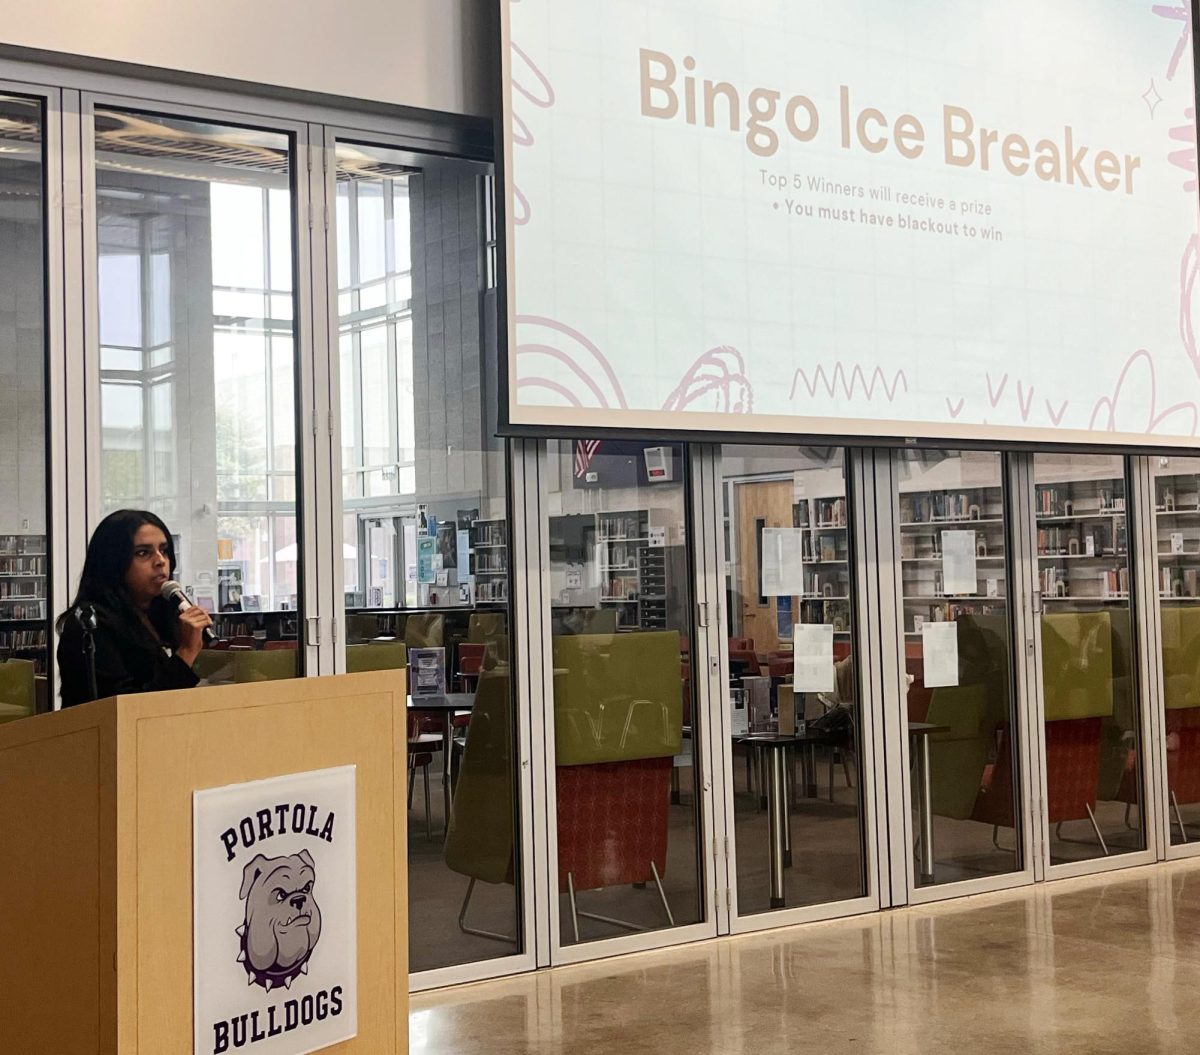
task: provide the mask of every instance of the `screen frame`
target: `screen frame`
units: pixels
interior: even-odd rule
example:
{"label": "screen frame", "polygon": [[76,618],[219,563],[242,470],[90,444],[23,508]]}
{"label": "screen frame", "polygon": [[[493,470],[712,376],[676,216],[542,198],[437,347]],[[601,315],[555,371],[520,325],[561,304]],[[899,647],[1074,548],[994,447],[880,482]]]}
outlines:
{"label": "screen frame", "polygon": [[[796,415],[736,415],[727,413],[523,405],[514,399],[512,380],[517,375],[515,227],[510,193],[514,185],[514,122],[510,0],[495,0],[499,9],[499,90],[502,106],[496,137],[495,204],[500,261],[497,340],[498,404],[497,435],[510,438],[610,438],[629,437],[704,443],[760,444],[809,442],[850,447],[939,447],[958,449],[1056,450],[1085,452],[1099,449],[1136,455],[1200,452],[1200,419],[1192,436],[1003,425],[940,423],[883,418],[832,418]],[[1191,63],[1195,113],[1200,116],[1200,0],[1187,0],[1191,13]],[[1195,148],[1200,156],[1200,127]],[[1195,197],[1200,211],[1200,186]]]}

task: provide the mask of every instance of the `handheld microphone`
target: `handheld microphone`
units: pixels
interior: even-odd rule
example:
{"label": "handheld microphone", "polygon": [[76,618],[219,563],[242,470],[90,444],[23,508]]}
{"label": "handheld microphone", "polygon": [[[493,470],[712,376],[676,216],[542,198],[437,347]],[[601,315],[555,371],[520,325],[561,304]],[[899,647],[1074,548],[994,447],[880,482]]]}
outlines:
{"label": "handheld microphone", "polygon": [[[160,589],[160,597],[169,603],[174,604],[181,613],[193,607],[192,603],[178,582],[173,580],[167,580]],[[211,642],[215,640],[215,635],[211,627],[205,627],[203,632],[204,640]]]}

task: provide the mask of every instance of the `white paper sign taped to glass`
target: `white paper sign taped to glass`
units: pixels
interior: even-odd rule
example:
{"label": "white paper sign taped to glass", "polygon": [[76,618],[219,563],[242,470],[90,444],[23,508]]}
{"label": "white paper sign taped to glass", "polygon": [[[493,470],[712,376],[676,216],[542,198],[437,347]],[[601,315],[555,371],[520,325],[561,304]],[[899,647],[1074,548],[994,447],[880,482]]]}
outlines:
{"label": "white paper sign taped to glass", "polygon": [[833,649],[834,634],[832,624],[796,624],[793,629],[793,680],[795,692],[832,692],[835,688],[835,673]]}
{"label": "white paper sign taped to glass", "polygon": [[763,596],[799,596],[804,594],[803,545],[803,530],[796,528],[762,528],[762,541],[761,587]]}
{"label": "white paper sign taped to glass", "polygon": [[248,1050],[265,1055],[308,1055],[357,1035],[356,772],[354,765],[194,792],[193,800],[194,974],[194,1054],[215,1055]]}
{"label": "white paper sign taped to glass", "polygon": [[975,594],[977,589],[976,534],[973,530],[969,531],[948,530],[941,533],[943,576],[943,589],[945,594]]}
{"label": "white paper sign taped to glass", "polygon": [[926,688],[953,687],[959,684],[957,624],[953,622],[926,622],[921,626],[923,666],[923,681]]}

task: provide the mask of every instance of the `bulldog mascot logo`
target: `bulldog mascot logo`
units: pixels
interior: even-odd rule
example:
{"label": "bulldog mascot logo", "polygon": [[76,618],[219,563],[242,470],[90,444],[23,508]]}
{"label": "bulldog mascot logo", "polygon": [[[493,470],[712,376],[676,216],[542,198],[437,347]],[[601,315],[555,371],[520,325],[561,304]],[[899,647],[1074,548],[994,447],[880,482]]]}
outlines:
{"label": "bulldog mascot logo", "polygon": [[238,960],[245,968],[249,985],[260,985],[268,992],[280,986],[287,988],[301,974],[307,974],[309,960],[320,938],[322,925],[320,909],[314,895],[316,876],[313,858],[306,849],[294,855],[271,858],[258,854],[245,866],[239,898],[245,902],[244,923],[236,929],[241,941]]}

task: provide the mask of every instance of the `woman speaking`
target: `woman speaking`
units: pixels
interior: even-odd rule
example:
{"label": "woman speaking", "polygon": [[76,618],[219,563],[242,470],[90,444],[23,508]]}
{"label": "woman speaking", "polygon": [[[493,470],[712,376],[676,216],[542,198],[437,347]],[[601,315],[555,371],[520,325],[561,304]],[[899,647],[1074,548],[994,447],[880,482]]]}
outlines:
{"label": "woman speaking", "polygon": [[160,594],[165,583],[173,579],[177,559],[169,532],[162,520],[148,511],[119,510],[106,517],[97,527],[89,544],[76,598],[55,624],[61,638],[57,650],[62,705],[66,707],[114,695],[194,687],[199,680],[192,667],[202,648],[204,630],[212,624],[207,612],[194,605],[181,612]]}

